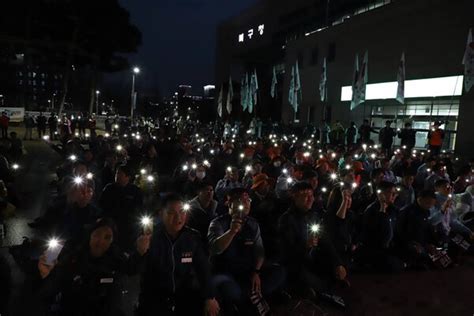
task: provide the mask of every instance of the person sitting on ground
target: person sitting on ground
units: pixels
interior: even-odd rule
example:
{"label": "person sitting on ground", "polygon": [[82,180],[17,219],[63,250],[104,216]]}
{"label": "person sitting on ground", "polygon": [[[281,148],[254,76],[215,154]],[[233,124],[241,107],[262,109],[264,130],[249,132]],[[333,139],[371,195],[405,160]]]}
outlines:
{"label": "person sitting on ground", "polygon": [[423,190],[418,195],[416,201],[412,204],[402,209],[396,225],[396,239],[399,252],[402,257],[411,267],[420,268],[425,268],[432,263],[428,255],[436,251],[437,240],[434,229],[429,220],[430,216],[430,210],[436,205],[436,196],[434,191],[430,190]]}
{"label": "person sitting on ground", "polygon": [[215,192],[217,200],[221,202],[223,201],[226,194],[231,190],[235,188],[242,188],[243,186],[241,182],[239,180],[239,173],[237,167],[232,167],[228,166],[226,170],[224,178],[218,181],[215,188]]}
{"label": "person sitting on ground", "polygon": [[160,212],[160,222],[153,229],[153,234],[148,252],[145,256],[142,277],[138,308],[136,312],[137,316],[166,315],[194,315],[204,307],[204,315],[215,316],[219,314],[219,305],[214,297],[211,285],[211,273],[209,263],[198,232],[185,226],[189,212],[185,208],[183,199],[178,195],[172,193],[165,196],[162,202],[162,208]]}
{"label": "person sitting on ground", "polygon": [[431,170],[431,174],[424,180],[424,189],[427,190],[435,190],[435,184],[438,180],[445,179],[447,180],[445,166],[439,163],[438,163],[433,166]]}
{"label": "person sitting on ground", "polygon": [[125,251],[133,248],[133,244],[136,234],[135,226],[133,225],[143,205],[143,195],[141,190],[136,185],[132,184],[131,179],[133,175],[131,170],[127,165],[122,165],[117,168],[115,178],[115,182],[110,184],[106,185],[99,200],[99,204],[103,210],[105,215],[111,218],[116,222],[120,236],[117,241],[118,245]]}
{"label": "person sitting on ground", "polygon": [[200,233],[203,244],[206,250],[208,245],[207,234],[211,222],[217,215],[216,211],[218,202],[214,198],[214,190],[212,184],[208,182],[201,182],[197,187],[197,195],[189,203],[190,208],[189,213],[187,219],[187,226],[194,229]]}
{"label": "person sitting on ground", "polygon": [[403,172],[402,180],[400,184],[397,188],[398,194],[394,204],[399,210],[405,207],[414,203],[415,199],[415,191],[413,187],[415,176],[415,172],[410,169],[405,169]]}
{"label": "person sitting on ground", "polygon": [[316,213],[311,212],[312,205],[314,201],[314,194],[310,184],[304,182],[300,182],[293,185],[291,189],[292,206],[280,217],[278,227],[281,256],[281,261],[287,270],[288,278],[288,285],[290,290],[308,292],[314,294],[328,291],[337,280],[345,281],[347,276],[347,272],[340,257],[330,240],[325,228],[321,224],[321,220]]}
{"label": "person sitting on ground", "polygon": [[378,271],[399,272],[404,269],[404,264],[396,255],[394,249],[394,237],[397,218],[399,210],[393,205],[397,194],[396,186],[393,182],[382,181],[377,188],[377,200],[370,205],[365,211],[362,216],[361,239],[360,237],[361,244],[357,256],[360,263]]}
{"label": "person sitting on ground", "polygon": [[451,235],[459,234],[470,240],[474,240],[474,232],[462,223],[459,219],[455,211],[455,203],[452,192],[452,188],[448,180],[444,179],[440,179],[435,182],[436,196],[436,204],[431,210],[430,221],[432,225],[439,227],[440,239],[446,242],[448,242]]}
{"label": "person sitting on ground", "polygon": [[231,310],[234,305],[242,312],[247,310],[249,296],[253,293],[268,296],[281,287],[284,279],[284,274],[282,268],[276,265],[264,265],[265,261],[264,249],[259,224],[255,219],[249,216],[251,205],[251,200],[246,190],[242,188],[236,188],[229,191],[227,203],[229,209],[228,214],[217,217],[211,222],[208,233],[209,247],[214,273],[213,287],[218,295],[219,300],[227,310]]}
{"label": "person sitting on ground", "polygon": [[252,199],[251,210],[252,217],[256,219],[260,226],[261,230],[262,239],[265,246],[265,255],[269,260],[273,260],[277,258],[278,254],[277,235],[277,227],[278,219],[282,213],[282,201],[279,200],[273,190],[274,180],[262,173],[254,177],[250,195],[251,199]]}
{"label": "person sitting on ground", "polygon": [[88,315],[93,314],[110,316],[115,315],[123,315],[124,311],[121,309],[122,293],[122,276],[126,274],[133,274],[137,272],[138,264],[149,247],[149,238],[141,237],[137,240],[137,247],[133,254],[129,256],[122,252],[114,242],[117,237],[116,227],[112,220],[104,218],[93,224],[86,239],[81,240],[80,245],[71,244],[67,241],[61,251],[57,260],[49,261],[47,252],[40,257],[38,264],[39,275],[41,279],[36,296],[38,304],[36,311],[37,315],[46,315],[53,311],[48,307],[54,304],[55,312],[61,315]]}

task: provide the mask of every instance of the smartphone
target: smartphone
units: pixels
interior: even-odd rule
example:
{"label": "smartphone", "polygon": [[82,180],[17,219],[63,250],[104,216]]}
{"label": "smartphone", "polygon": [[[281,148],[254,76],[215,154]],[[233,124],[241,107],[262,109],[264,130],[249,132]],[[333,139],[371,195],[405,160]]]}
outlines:
{"label": "smartphone", "polygon": [[48,265],[54,265],[55,261],[56,261],[60,253],[63,248],[63,244],[59,243],[54,247],[48,247],[45,254],[46,260],[45,264]]}

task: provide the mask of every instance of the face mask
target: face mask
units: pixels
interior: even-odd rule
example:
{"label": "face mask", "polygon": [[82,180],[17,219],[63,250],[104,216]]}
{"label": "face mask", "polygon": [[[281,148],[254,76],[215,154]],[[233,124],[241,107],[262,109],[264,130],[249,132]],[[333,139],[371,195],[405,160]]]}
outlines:
{"label": "face mask", "polygon": [[273,163],[274,167],[278,167],[277,168],[281,166],[281,162],[280,161],[276,161]]}
{"label": "face mask", "polygon": [[303,161],[301,160],[296,160],[296,164],[298,165],[302,165],[303,163]]}
{"label": "face mask", "polygon": [[204,178],[205,178],[206,174],[206,172],[202,171],[198,171],[200,172],[196,172],[196,177],[201,180]]}
{"label": "face mask", "polygon": [[226,153],[230,155],[231,153],[232,155],[232,150],[226,150]]}

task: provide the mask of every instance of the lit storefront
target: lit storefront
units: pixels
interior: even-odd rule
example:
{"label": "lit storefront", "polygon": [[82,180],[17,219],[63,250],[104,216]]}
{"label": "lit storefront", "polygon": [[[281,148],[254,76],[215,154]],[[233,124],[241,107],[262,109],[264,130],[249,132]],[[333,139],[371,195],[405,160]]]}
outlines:
{"label": "lit storefront", "polygon": [[[395,100],[397,91],[397,82],[367,84],[366,103],[359,106],[364,108],[364,116],[370,119],[373,124],[378,127],[384,126],[386,120],[391,120],[395,123],[391,126],[399,129],[403,128],[406,122],[410,122],[417,131],[416,148],[425,148],[429,128],[437,121],[443,122],[442,127],[446,132],[443,148],[447,150],[454,150],[456,142],[459,108],[459,99],[462,93],[463,76],[451,76],[447,77],[431,78],[413,80],[406,80],[405,85],[405,105]],[[347,104],[352,99],[352,89],[349,85],[341,88],[341,101]],[[373,140],[377,142],[377,135],[372,134]],[[400,144],[398,137],[395,141],[395,145]]]}

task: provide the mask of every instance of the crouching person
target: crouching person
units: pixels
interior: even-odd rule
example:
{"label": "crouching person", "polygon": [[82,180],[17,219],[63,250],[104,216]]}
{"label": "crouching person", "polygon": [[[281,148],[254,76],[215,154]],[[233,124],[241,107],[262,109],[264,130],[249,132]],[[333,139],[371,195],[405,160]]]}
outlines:
{"label": "crouching person", "polygon": [[219,314],[219,305],[211,294],[210,279],[210,267],[204,251],[199,233],[185,226],[188,212],[181,197],[173,193],[164,198],[161,213],[161,222],[155,226],[149,250],[145,257],[138,311],[137,316],[160,315],[209,315],[213,316]]}
{"label": "crouching person", "polygon": [[215,218],[210,225],[208,235],[211,260],[215,274],[213,278],[213,287],[218,295],[218,298],[226,312],[243,314],[250,307],[249,300],[250,296],[260,296],[267,297],[280,288],[284,280],[284,273],[281,266],[265,264],[264,249],[261,237],[259,224],[255,219],[249,216],[251,205],[251,200],[246,190],[242,188],[235,188],[228,193],[226,202],[229,208],[228,214]]}

